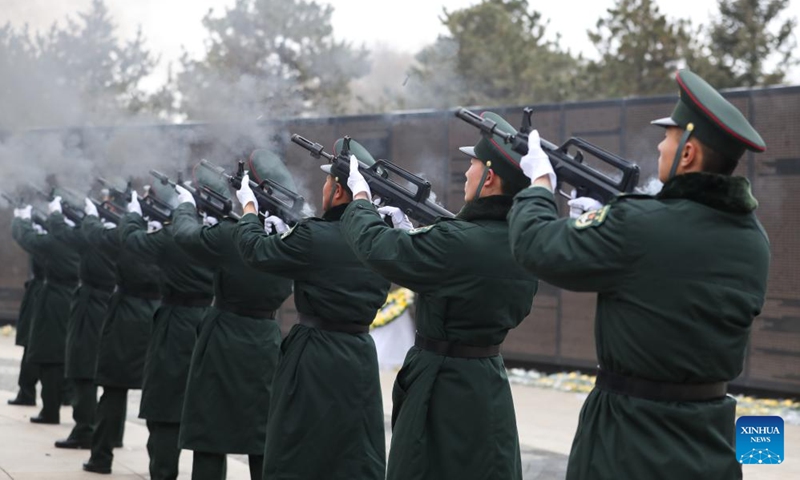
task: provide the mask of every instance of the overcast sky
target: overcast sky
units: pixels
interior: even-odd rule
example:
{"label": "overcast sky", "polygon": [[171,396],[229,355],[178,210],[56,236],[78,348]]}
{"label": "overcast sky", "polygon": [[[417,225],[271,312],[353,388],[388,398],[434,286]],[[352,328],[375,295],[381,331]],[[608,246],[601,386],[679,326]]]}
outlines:
{"label": "overcast sky", "polygon": [[[329,0],[334,7],[333,21],[334,31],[337,36],[370,47],[378,43],[413,52],[432,41],[444,31],[439,20],[443,7],[452,10],[476,4],[479,0],[408,0],[398,1],[376,0]],[[123,37],[130,38],[140,24],[153,50],[161,52],[165,61],[177,60],[183,46],[192,54],[202,53],[205,32],[201,24],[202,17],[211,8],[220,13],[233,4],[235,0],[106,0]],[[615,1],[611,0],[529,0],[530,5],[550,21],[549,34],[561,33],[562,45],[591,58],[596,52],[585,34]],[[28,22],[34,28],[43,28],[70,13],[86,9],[92,0],[2,0],[3,16],[17,26]],[[717,0],[657,0],[660,10],[673,17],[691,18],[694,24],[707,23],[710,14],[716,10]],[[791,0],[787,11],[800,18],[800,0]],[[790,76],[792,83],[800,83],[800,68],[795,68]],[[166,69],[166,62],[162,62],[162,68]]]}

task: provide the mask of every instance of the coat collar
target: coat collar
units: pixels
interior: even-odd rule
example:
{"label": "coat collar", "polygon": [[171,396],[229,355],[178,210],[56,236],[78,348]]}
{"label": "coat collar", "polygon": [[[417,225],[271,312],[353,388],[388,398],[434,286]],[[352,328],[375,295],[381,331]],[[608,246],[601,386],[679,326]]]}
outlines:
{"label": "coat collar", "polygon": [[322,219],[326,221],[339,221],[344,213],[349,203],[346,203],[329,208],[322,216]]}
{"label": "coat collar", "polygon": [[494,195],[486,197],[482,197],[466,203],[458,213],[455,218],[468,221],[481,220],[496,220],[505,221],[513,203],[513,197],[508,195]]}
{"label": "coat collar", "polygon": [[676,176],[666,182],[656,198],[663,200],[668,199],[686,199],[703,204],[712,208],[730,213],[745,214],[750,213],[757,208],[758,202],[752,195],[749,181],[745,177],[723,175],[698,172],[694,172]]}

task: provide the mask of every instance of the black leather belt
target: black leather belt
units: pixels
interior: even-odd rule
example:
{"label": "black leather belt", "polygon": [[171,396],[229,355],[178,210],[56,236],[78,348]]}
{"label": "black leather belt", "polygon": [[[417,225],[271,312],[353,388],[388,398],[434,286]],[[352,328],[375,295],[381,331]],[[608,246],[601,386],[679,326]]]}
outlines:
{"label": "black leather belt", "polygon": [[298,319],[300,324],[306,326],[323,330],[344,333],[356,334],[367,333],[369,332],[369,326],[349,323],[342,323],[333,321],[312,315],[302,313],[298,313]]}
{"label": "black leather belt", "polygon": [[725,397],[727,393],[727,382],[723,382],[696,384],[689,384],[661,382],[622,375],[601,369],[598,373],[595,384],[597,388],[607,392],[650,400],[659,401],[690,402],[700,402],[714,400]]}
{"label": "black leather belt", "polygon": [[234,305],[223,301],[217,298],[215,298],[212,306],[220,310],[232,313],[236,315],[250,317],[260,319],[260,318],[275,319],[276,314],[276,310],[271,310],[251,308]]}
{"label": "black leather belt", "polygon": [[161,295],[160,291],[156,290],[139,290],[131,289],[118,285],[115,290],[125,295],[141,299],[148,300],[161,300]]}
{"label": "black leather belt", "polygon": [[163,296],[162,300],[162,304],[175,306],[190,307],[209,307],[214,297],[205,294],[197,293],[177,293],[173,292]]}
{"label": "black leather belt", "polygon": [[465,358],[486,358],[499,355],[500,351],[500,345],[482,346],[469,345],[439,340],[429,339],[417,333],[416,335],[415,346],[422,349],[436,354],[450,357]]}

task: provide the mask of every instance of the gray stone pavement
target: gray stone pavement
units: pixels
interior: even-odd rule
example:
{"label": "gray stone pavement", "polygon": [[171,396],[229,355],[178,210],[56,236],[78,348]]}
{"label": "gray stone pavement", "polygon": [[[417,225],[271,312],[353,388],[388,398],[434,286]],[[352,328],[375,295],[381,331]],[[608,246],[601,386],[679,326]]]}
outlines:
{"label": "gray stone pavement", "polygon": [[[141,393],[135,390],[129,393],[128,419],[123,449],[116,449],[112,476],[100,476],[81,471],[81,463],[88,459],[90,453],[85,450],[63,450],[54,448],[53,441],[66,437],[73,425],[70,407],[63,407],[61,413],[62,424],[55,426],[30,424],[29,417],[38,413],[38,408],[8,406],[6,400],[16,395],[18,367],[22,349],[13,345],[13,338],[0,335],[0,480],[81,479],[148,479],[147,430],[143,421],[137,418]],[[565,478],[567,458],[577,423],[578,415],[585,395],[512,384],[522,455],[524,480],[560,480]],[[761,480],[800,479],[800,425],[786,425],[786,463],[778,466],[745,466],[745,479]],[[246,456],[231,455],[228,462],[228,480],[249,480]],[[391,387],[395,376],[394,372],[384,372],[381,377],[385,412],[391,412]],[[179,480],[189,480],[191,476],[191,451],[182,451]],[[389,444],[390,432],[387,417],[387,447]]]}

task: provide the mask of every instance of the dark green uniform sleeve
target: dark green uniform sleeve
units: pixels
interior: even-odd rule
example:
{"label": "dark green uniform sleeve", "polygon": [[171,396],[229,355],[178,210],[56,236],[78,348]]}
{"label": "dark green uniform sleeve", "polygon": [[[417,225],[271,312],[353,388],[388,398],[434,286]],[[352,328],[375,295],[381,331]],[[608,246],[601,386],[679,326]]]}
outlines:
{"label": "dark green uniform sleeve", "polygon": [[223,240],[221,233],[222,229],[218,226],[211,227],[203,226],[198,218],[195,206],[187,202],[180,205],[174,210],[172,218],[173,226],[173,238],[180,248],[194,259],[206,265],[215,266],[223,257],[223,248],[221,244]]}
{"label": "dark green uniform sleeve", "polygon": [[119,228],[107,229],[97,216],[91,216],[87,215],[82,221],[80,227],[87,242],[93,247],[101,250],[110,255],[116,255],[120,247]]}
{"label": "dark green uniform sleeve", "polygon": [[577,219],[558,218],[554,195],[543,187],[530,187],[515,196],[514,204],[509,214],[509,232],[512,251],[516,259],[523,267],[537,275],[541,279],[561,288],[578,291],[610,291],[620,284],[632,259],[626,235],[625,209],[616,204],[612,203],[595,212],[588,212]]}
{"label": "dark green uniform sleeve", "polygon": [[[267,235],[256,214],[246,214],[240,220],[234,232],[234,237],[243,260],[253,268],[294,279],[302,279],[313,273],[311,267],[311,253],[314,247],[312,233],[307,221],[299,223],[288,232],[282,235]],[[318,248],[324,248],[323,244]]]}
{"label": "dark green uniform sleeve", "polygon": [[409,232],[387,226],[373,205],[368,200],[356,200],[348,206],[342,218],[342,231],[347,241],[359,259],[386,279],[417,292],[424,292],[438,288],[441,278],[454,270],[456,259],[446,251],[446,242],[442,241],[448,234],[446,224],[436,224]]}
{"label": "dark green uniform sleeve", "polygon": [[33,255],[46,255],[50,252],[50,248],[52,244],[51,238],[47,235],[39,235],[33,228],[32,221],[28,219],[14,218],[12,222],[12,236],[17,243],[27,252]]}
{"label": "dark green uniform sleeve", "polygon": [[58,212],[54,212],[48,217],[47,226],[48,232],[58,239],[66,244],[71,248],[79,252],[83,250],[88,246],[81,228],[77,227],[71,227],[66,224],[64,215]]}
{"label": "dark green uniform sleeve", "polygon": [[164,248],[168,240],[167,235],[169,235],[164,228],[156,232],[152,233],[147,233],[147,224],[140,214],[128,213],[122,217],[119,226],[120,241],[123,248],[138,256],[144,261],[150,263],[158,263],[160,255]]}

